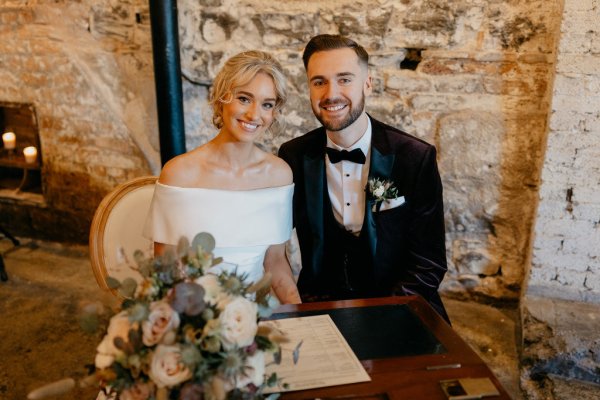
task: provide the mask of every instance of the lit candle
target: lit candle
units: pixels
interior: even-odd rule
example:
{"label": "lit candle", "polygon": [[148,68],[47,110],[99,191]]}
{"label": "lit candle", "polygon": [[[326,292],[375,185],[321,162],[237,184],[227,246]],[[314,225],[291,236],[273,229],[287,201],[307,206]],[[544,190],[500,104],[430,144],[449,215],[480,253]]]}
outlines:
{"label": "lit candle", "polygon": [[5,149],[10,150],[15,149],[16,143],[16,137],[14,133],[12,132],[7,132],[2,135],[3,144]]}
{"label": "lit candle", "polygon": [[37,158],[37,151],[36,147],[32,146],[31,146],[23,148],[23,152],[26,163],[35,163]]}

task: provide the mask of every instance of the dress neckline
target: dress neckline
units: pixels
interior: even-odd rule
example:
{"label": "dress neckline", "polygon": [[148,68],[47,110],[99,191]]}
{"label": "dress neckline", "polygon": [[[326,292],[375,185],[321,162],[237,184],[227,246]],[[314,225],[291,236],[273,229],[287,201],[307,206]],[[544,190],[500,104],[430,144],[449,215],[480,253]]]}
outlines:
{"label": "dress neckline", "polygon": [[164,188],[176,190],[204,191],[211,192],[239,193],[248,192],[256,192],[274,190],[282,190],[292,188],[294,187],[294,183],[287,185],[282,186],[266,187],[251,189],[243,189],[239,190],[227,189],[205,188],[197,187],[186,187],[174,186],[166,184],[161,183],[157,181],[156,185]]}

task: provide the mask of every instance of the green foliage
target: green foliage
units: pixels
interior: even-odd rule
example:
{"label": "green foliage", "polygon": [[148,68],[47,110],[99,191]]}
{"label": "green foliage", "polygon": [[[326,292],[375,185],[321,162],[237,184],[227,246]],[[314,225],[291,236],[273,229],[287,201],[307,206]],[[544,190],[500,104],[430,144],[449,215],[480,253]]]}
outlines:
{"label": "green foliage", "polygon": [[98,331],[100,324],[99,317],[97,313],[85,313],[80,316],[79,320],[79,324],[83,331],[89,334],[92,334]]}
{"label": "green foliage", "polygon": [[114,290],[120,288],[121,284],[120,281],[115,278],[108,276],[106,279],[106,283],[109,288]]}
{"label": "green foliage", "polygon": [[196,235],[193,240],[191,247],[197,251],[201,251],[210,253],[214,250],[216,243],[214,237],[208,233],[204,232]]}
{"label": "green foliage", "polygon": [[119,289],[119,293],[124,297],[127,298],[131,298],[134,296],[137,286],[137,282],[132,278],[129,277],[127,278],[121,282],[121,285]]}

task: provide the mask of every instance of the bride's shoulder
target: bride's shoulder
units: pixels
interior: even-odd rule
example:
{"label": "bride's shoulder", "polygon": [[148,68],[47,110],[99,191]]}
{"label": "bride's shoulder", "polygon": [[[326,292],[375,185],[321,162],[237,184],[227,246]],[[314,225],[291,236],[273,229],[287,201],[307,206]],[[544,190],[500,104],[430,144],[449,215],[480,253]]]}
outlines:
{"label": "bride's shoulder", "polygon": [[159,178],[159,182],[165,184],[175,186],[184,187],[189,186],[189,183],[194,181],[198,172],[201,155],[196,151],[192,151],[176,156],[167,162],[162,169]]}
{"label": "bride's shoulder", "polygon": [[291,184],[293,181],[293,176],[292,171],[288,164],[282,159],[270,153],[267,153],[265,160],[267,164],[267,173],[269,177],[273,179],[272,186],[282,186]]}

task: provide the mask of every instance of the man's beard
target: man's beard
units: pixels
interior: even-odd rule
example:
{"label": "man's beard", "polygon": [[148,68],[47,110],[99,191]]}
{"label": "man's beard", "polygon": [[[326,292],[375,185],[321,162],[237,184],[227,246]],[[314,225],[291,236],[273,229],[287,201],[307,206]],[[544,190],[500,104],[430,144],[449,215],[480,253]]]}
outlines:
{"label": "man's beard", "polygon": [[[350,108],[350,112],[340,121],[336,120],[332,121],[325,120],[322,115],[315,112],[315,116],[319,121],[326,129],[326,130],[334,132],[343,130],[354,123],[360,116],[364,109],[365,97],[362,93],[360,101],[355,108],[352,103],[348,104]],[[338,103],[334,102],[326,102],[322,105],[328,106],[332,106]]]}

